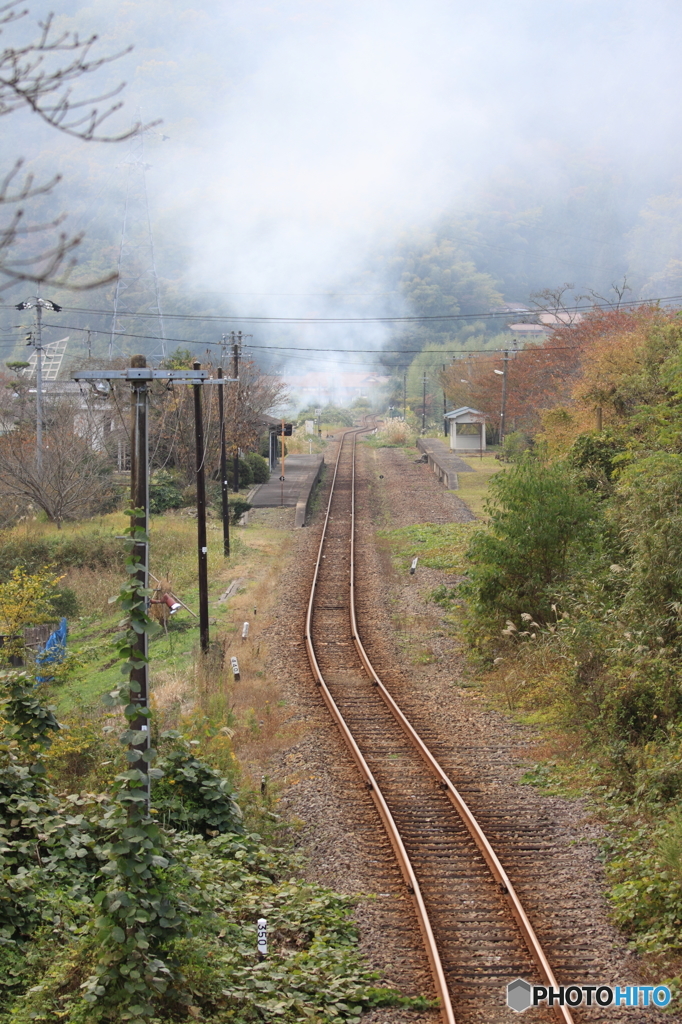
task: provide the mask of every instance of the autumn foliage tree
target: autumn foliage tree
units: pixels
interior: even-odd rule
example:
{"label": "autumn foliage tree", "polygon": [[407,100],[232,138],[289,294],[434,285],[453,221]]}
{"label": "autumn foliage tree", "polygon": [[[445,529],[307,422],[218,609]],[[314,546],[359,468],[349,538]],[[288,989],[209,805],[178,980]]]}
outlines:
{"label": "autumn foliage tree", "polygon": [[[160,387],[153,393],[150,429],[150,454],[153,468],[178,468],[189,485],[193,482],[195,474],[195,441],[192,385],[173,385],[171,391]],[[249,360],[241,360],[239,368],[239,383],[224,384],[224,407],[226,427],[226,447],[229,458],[239,450],[254,450],[263,431],[263,416],[283,399],[285,387],[280,377],[264,374],[255,363]],[[202,395],[205,447],[205,467],[207,475],[217,475],[220,463],[220,443],[218,395],[217,385],[206,384],[202,389]],[[217,376],[216,368],[204,362],[203,367],[212,376]],[[192,363],[188,352],[185,363]]]}
{"label": "autumn foliage tree", "polygon": [[[506,416],[508,429],[524,429],[534,432],[540,429],[544,413],[559,408],[571,410],[580,429],[588,429],[595,423],[594,410],[602,407],[607,418],[617,417],[630,400],[623,390],[626,379],[634,389],[631,401],[644,401],[633,380],[657,359],[654,349],[663,354],[668,350],[664,335],[676,319],[676,313],[646,304],[633,309],[606,309],[595,307],[580,320],[553,328],[549,337],[539,344],[528,344],[516,351],[510,349],[507,367],[507,395]],[[495,426],[499,426],[502,398],[502,376],[494,371],[503,369],[503,352],[467,357],[447,367],[441,376],[447,394],[454,407],[468,405],[483,411]]]}

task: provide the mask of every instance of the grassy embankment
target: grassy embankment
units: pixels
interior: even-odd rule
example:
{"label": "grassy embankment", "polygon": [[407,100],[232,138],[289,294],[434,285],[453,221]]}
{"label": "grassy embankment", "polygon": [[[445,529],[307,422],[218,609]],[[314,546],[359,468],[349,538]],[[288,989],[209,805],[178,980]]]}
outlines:
{"label": "grassy embankment", "polygon": [[[3,537],[3,561],[18,559],[29,565],[50,561],[64,576],[62,586],[74,590],[80,613],[69,621],[69,648],[80,661],[70,680],[53,693],[59,715],[70,717],[75,709],[93,716],[99,713],[102,695],[113,688],[121,677],[111,640],[117,631],[121,613],[108,599],[118,592],[122,579],[122,545],[117,539],[127,522],[123,515],[115,514],[90,522],[66,525],[58,532],[49,524],[32,523],[9,532]],[[231,694],[230,703],[217,701],[231,722],[241,717],[262,720],[273,692],[260,656],[259,639],[268,625],[272,590],[293,543],[290,531],[265,527],[231,530],[231,557],[225,560],[222,550],[222,529],[217,520],[208,520],[209,588],[211,639],[229,655],[236,652],[243,673],[239,687],[234,687],[227,672],[209,673],[215,681],[206,684],[217,691],[222,684]],[[207,712],[206,702],[217,699],[203,688],[197,689],[198,620],[183,608],[169,620],[168,629],[151,640],[150,681],[154,699],[169,727],[199,704]],[[170,579],[174,592],[195,612],[199,609],[196,570],[196,524],[193,518],[176,514],[151,518],[150,571],[160,579]],[[242,580],[237,591],[227,602],[218,600],[233,580]],[[249,641],[241,642],[241,625],[247,619],[251,624]]]}
{"label": "grassy embankment", "polygon": [[[202,815],[214,813],[191,781],[196,770],[186,758],[197,758],[230,780],[245,813],[246,836],[210,832],[203,838],[176,825],[162,840],[174,864],[161,879],[175,898],[193,905],[183,937],[155,949],[175,971],[180,971],[191,1015],[210,1022],[313,1019],[328,1023],[357,1022],[363,1010],[375,1005],[427,1006],[426,1002],[374,987],[376,978],[359,959],[350,901],[322,888],[297,882],[300,871],[274,809],[275,795],[270,784],[261,793],[260,778],[270,756],[296,738],[276,681],[268,672],[262,639],[280,609],[274,605],[277,580],[295,544],[292,530],[263,525],[233,530],[231,558],[222,557],[222,531],[215,521],[209,529],[209,574],[213,649],[207,657],[197,655],[198,623],[187,611],[180,611],[150,644],[154,745],[172,759],[173,741],[163,741],[163,730],[179,730],[190,744],[180,776],[167,775],[152,805],[161,825],[184,807]],[[0,947],[0,972],[5,979],[5,1001],[0,1013],[2,1024],[24,1024],[33,1019],[76,1022],[139,1018],[124,992],[101,992],[102,1004],[84,1005],[81,992],[100,955],[91,907],[110,876],[99,872],[111,833],[100,816],[112,802],[107,793],[116,774],[127,767],[120,742],[121,715],[104,708],[101,697],[121,679],[113,641],[121,614],[108,601],[123,579],[120,534],[126,522],[121,514],[56,530],[46,524],[30,523],[4,535],[0,551],[2,566],[24,563],[30,570],[49,562],[64,573],[63,585],[75,592],[80,614],[72,618],[69,645],[76,662],[66,683],[40,687],[40,700],[56,704],[64,729],[44,756],[51,796],[34,804],[34,814],[52,816],[59,803],[85,860],[73,859],[73,847],[49,847],[50,859],[29,857],[20,893],[5,901],[11,876],[0,879],[0,912],[6,943]],[[166,514],[151,523],[151,571],[160,578],[170,576],[175,593],[196,610],[196,524],[191,518]],[[154,1021],[174,1020],[188,1012],[162,990],[155,993]],[[269,957],[259,965],[255,953],[255,923],[265,913],[271,926]],[[36,824],[38,844],[49,841],[55,825]],[[228,665],[231,653],[238,656],[242,679],[235,683]],[[228,602],[217,600],[234,579],[242,582]],[[250,621],[249,639],[242,642],[241,627]],[[17,931],[17,906],[24,917]],[[4,907],[14,907],[7,922]]]}
{"label": "grassy embankment", "polygon": [[[466,685],[474,685],[493,706],[536,728],[538,738],[525,781],[554,793],[589,796],[608,831],[602,847],[609,887],[607,893],[615,922],[632,938],[634,948],[650,960],[652,975],[667,978],[678,1002],[680,990],[680,957],[682,922],[682,818],[676,805],[682,746],[679,726],[673,721],[644,744],[630,746],[625,723],[620,741],[599,733],[603,709],[583,722],[575,718],[576,701],[584,698],[584,678],[573,681],[573,646],[584,647],[583,661],[599,638],[577,624],[573,616],[559,620],[540,645],[533,645],[531,634],[536,624],[518,625],[520,642],[494,659],[485,651],[499,644],[494,635],[483,637],[485,623],[475,617],[452,579],[432,590],[431,599],[442,608],[441,625],[460,641],[462,651],[469,654]],[[482,524],[484,503],[493,474],[504,467],[492,460],[470,460],[479,473],[459,474],[459,495],[478,516],[477,524],[422,524],[378,533],[399,573],[408,574],[411,559],[418,554],[421,566],[465,577],[472,567],[466,553],[473,535]],[[625,678],[604,681],[604,706],[619,700],[626,689]],[[647,715],[644,700],[626,708],[631,715]],[[655,664],[649,677],[656,685]]]}

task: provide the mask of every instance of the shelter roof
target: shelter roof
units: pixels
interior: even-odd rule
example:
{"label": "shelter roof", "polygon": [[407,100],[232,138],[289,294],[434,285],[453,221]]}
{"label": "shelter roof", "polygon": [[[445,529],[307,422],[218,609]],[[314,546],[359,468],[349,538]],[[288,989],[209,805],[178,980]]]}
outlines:
{"label": "shelter roof", "polygon": [[470,407],[461,407],[445,414],[445,419],[457,419],[466,414],[473,415],[485,418],[485,413]]}

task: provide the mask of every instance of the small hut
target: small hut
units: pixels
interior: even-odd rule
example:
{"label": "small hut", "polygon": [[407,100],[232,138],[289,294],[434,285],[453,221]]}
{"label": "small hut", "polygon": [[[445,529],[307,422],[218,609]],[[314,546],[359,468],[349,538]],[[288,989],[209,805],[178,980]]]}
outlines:
{"label": "small hut", "polygon": [[469,407],[462,407],[445,414],[445,420],[448,425],[448,430],[450,441],[450,448],[455,451],[474,452],[481,452],[486,450],[485,414]]}

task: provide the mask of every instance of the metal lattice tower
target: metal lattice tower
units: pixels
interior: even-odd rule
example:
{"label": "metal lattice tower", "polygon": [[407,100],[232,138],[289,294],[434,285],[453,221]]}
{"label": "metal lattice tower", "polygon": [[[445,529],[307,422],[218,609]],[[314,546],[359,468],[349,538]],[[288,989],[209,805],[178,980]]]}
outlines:
{"label": "metal lattice tower", "polygon": [[150,358],[164,358],[166,354],[166,338],[157,271],[145,173],[151,165],[145,163],[144,146],[144,129],[131,138],[129,152],[124,164],[126,168],[125,196],[117,270],[118,274],[114,297],[108,358],[112,359],[117,342],[131,327],[131,317],[120,314],[138,314],[145,319],[140,323],[148,329],[132,333],[150,333],[148,313],[156,315],[158,326],[158,343]]}
{"label": "metal lattice tower", "polygon": [[[42,382],[57,380],[69,338],[67,337],[61,340],[45,344],[42,349]],[[38,354],[34,351],[29,358],[29,366],[23,370],[23,374],[30,378],[36,375]]]}

